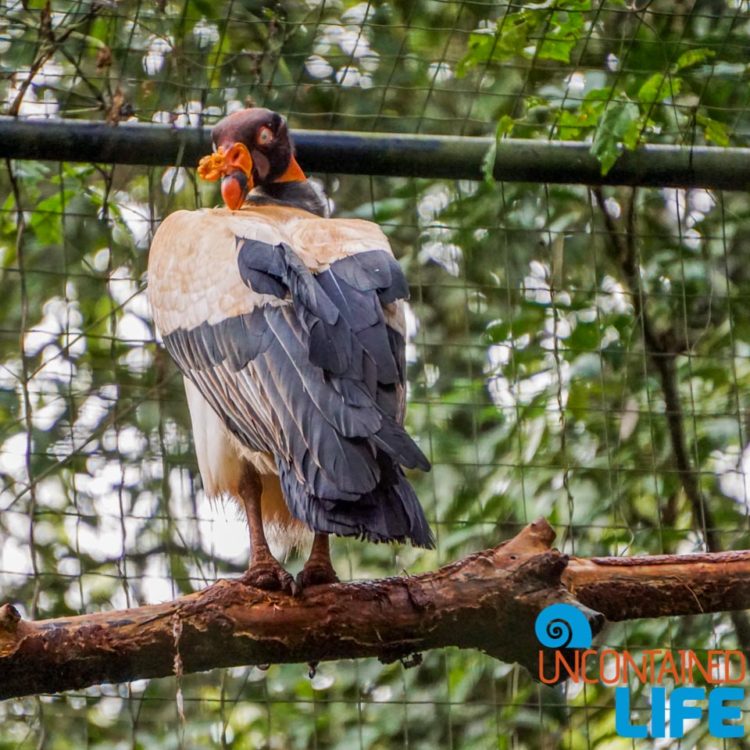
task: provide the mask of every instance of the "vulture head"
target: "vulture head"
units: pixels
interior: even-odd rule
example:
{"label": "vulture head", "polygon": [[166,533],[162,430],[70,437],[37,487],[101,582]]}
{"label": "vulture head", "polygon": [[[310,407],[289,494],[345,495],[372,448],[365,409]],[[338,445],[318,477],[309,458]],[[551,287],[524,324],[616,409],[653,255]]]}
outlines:
{"label": "vulture head", "polygon": [[256,186],[265,186],[275,183],[301,181],[306,179],[294,156],[294,150],[285,120],[280,114],[264,108],[249,108],[231,114],[219,122],[212,130],[213,153],[201,159],[198,168],[199,177],[212,181],[221,180],[221,195],[228,208],[235,210],[242,206],[249,192]]}

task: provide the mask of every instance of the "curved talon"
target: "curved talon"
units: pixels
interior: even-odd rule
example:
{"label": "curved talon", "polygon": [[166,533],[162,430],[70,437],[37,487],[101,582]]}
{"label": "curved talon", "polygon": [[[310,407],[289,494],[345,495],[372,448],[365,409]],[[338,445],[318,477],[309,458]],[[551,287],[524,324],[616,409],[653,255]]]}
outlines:
{"label": "curved talon", "polygon": [[339,582],[339,578],[330,564],[307,564],[297,576],[296,583],[300,591],[312,586],[331,584]]}
{"label": "curved talon", "polygon": [[278,564],[269,562],[260,562],[252,565],[246,572],[241,579],[243,583],[265,591],[279,591],[294,596],[298,594],[298,588],[294,578]]}

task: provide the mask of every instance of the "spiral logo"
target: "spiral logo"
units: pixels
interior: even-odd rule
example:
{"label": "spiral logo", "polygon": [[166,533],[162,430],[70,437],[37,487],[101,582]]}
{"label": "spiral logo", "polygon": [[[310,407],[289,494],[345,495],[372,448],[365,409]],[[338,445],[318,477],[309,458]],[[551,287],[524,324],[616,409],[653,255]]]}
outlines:
{"label": "spiral logo", "polygon": [[590,648],[593,638],[591,627],[587,617],[581,610],[570,604],[559,603],[547,607],[538,614],[535,624],[535,633],[540,643],[545,647],[558,649],[567,648]]}

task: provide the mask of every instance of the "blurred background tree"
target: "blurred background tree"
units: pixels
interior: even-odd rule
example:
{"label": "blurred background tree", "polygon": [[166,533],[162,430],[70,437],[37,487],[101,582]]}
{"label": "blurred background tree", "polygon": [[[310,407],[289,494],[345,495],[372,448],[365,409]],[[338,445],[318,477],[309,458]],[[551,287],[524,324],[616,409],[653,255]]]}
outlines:
{"label": "blurred background tree", "polygon": [[[506,537],[540,514],[559,529],[559,546],[579,554],[617,555],[750,547],[747,428],[750,399],[750,276],[745,269],[750,208],[745,193],[671,189],[609,190],[598,196],[580,186],[338,176],[333,163],[321,179],[339,216],[371,218],[385,228],[413,286],[409,323],[410,427],[434,463],[430,474],[413,478],[439,539],[436,552],[335,541],[336,568],[347,578],[423,571]],[[743,0],[498,2],[300,0],[282,3],[229,0],[0,2],[1,114],[206,126],[247,103],[268,106],[288,116],[292,128],[586,140],[607,171],[621,149],[644,143],[748,145],[750,16]],[[191,163],[166,169],[11,160],[0,171],[0,596],[19,605],[29,617],[48,617],[163,600],[243,570],[247,560],[246,530],[231,510],[210,507],[202,498],[180,378],[156,341],[144,294],[148,241],[161,218],[172,210],[217,204],[216,186],[197,183]],[[612,690],[539,687],[525,672],[474,653],[430,652],[418,669],[369,661],[303,666],[239,669],[6,702],[0,706],[0,749],[21,748],[520,748],[634,747],[615,735]],[[735,648],[735,625],[725,615],[611,626],[603,640],[614,647]],[[706,722],[694,725],[678,747],[708,746]],[[630,267],[616,250],[628,225],[635,230]]]}

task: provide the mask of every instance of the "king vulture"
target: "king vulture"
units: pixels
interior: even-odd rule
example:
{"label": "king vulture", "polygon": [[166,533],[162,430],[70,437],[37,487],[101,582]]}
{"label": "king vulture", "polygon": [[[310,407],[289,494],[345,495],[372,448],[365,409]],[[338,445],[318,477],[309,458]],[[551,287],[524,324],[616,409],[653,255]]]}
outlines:
{"label": "king vulture", "polygon": [[[197,172],[202,179],[220,181],[224,208],[172,212],[161,224],[151,244],[148,268],[148,294],[156,326],[184,378],[199,468],[207,496],[234,498],[246,512],[252,549],[246,583],[268,590],[298,591],[306,586],[338,581],[330,559],[329,535],[353,536],[376,542],[407,541],[422,547],[433,547],[433,536],[414,491],[404,475],[404,468],[429,470],[429,461],[403,428],[405,405],[405,302],[409,287],[379,226],[362,220],[327,218],[327,199],[306,178],[297,162],[284,117],[267,109],[251,108],[226,116],[212,131],[214,153],[202,159]],[[310,555],[296,583],[273,556],[263,528],[273,525],[291,534],[300,523],[315,532]]]}

